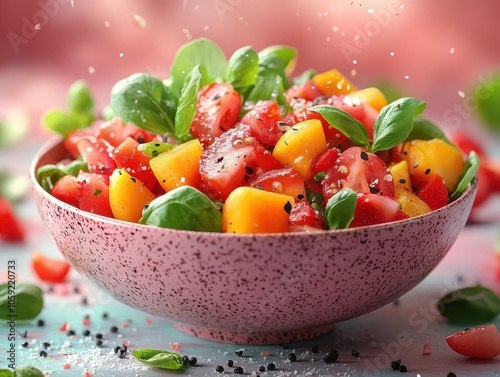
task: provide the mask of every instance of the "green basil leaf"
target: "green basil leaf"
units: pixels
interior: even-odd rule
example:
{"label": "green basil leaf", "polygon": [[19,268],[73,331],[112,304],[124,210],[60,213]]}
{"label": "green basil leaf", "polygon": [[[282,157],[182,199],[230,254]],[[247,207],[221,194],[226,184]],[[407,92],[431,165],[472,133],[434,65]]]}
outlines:
{"label": "green basil leaf", "polygon": [[343,188],[329,199],[326,205],[325,212],[325,217],[327,228],[331,230],[334,229],[341,229],[348,228],[354,217],[354,213],[357,199],[357,194],[354,190],[347,188]]}
{"label": "green basil leaf", "polygon": [[274,46],[270,46],[264,49],[259,52],[259,75],[268,70],[277,72],[280,75],[284,89],[290,88],[286,71],[293,66],[297,55],[297,50],[292,47],[281,45],[276,45]]}
{"label": "green basil leaf", "polygon": [[293,85],[300,85],[304,84],[308,82],[316,75],[317,71],[314,69],[310,68],[301,74],[297,76],[293,77],[292,81]]}
{"label": "green basil leaf", "polygon": [[143,143],[138,145],[138,150],[145,153],[152,158],[157,156],[166,151],[171,150],[174,146],[173,144],[157,141],[150,141],[152,142]]}
{"label": "green basil leaf", "polygon": [[245,92],[247,89],[255,84],[257,80],[259,68],[259,57],[256,51],[248,46],[239,49],[233,53],[228,62],[226,69],[225,82],[231,84],[235,90],[241,94]]}
{"label": "green basil leaf", "polygon": [[472,150],[469,154],[464,167],[464,172],[459,178],[455,191],[451,194],[450,198],[452,201],[455,200],[462,195],[474,178],[475,177],[480,164],[480,160],[478,155]]}
{"label": "green basil leaf", "polygon": [[21,109],[11,111],[6,114],[5,118],[0,121],[0,149],[9,147],[16,144],[22,140],[27,134],[31,125],[31,121],[30,116],[28,111]]}
{"label": "green basil leaf", "polygon": [[480,76],[477,84],[474,89],[474,98],[477,105],[477,113],[482,123],[490,129],[496,132],[500,132],[500,106],[498,105],[500,102],[500,72],[495,72],[487,75]]}
{"label": "green basil leaf", "polygon": [[29,190],[30,185],[28,177],[24,174],[13,173],[2,171],[0,171],[0,197],[6,198],[12,202],[15,202],[21,199]]}
{"label": "green basil leaf", "polygon": [[451,292],[442,297],[439,301],[437,307],[441,314],[446,318],[452,322],[473,324],[474,323],[485,323],[490,322],[496,318],[500,312],[500,298],[496,293],[489,289],[480,285],[462,288]]}
{"label": "green basil leaf", "polygon": [[78,80],[71,85],[68,91],[67,99],[68,103],[68,108],[70,112],[78,113],[83,114],[94,114],[94,100],[90,91],[90,90],[85,81],[81,80]]}
{"label": "green basil leaf", "polygon": [[370,150],[369,138],[367,130],[365,126],[345,111],[330,105],[318,105],[308,109],[320,113],[323,117],[330,125],[331,127],[336,129],[343,133],[347,137],[356,145],[364,148]]}
{"label": "green basil leaf", "polygon": [[12,377],[14,376],[14,372],[8,369],[0,369],[0,377]]}
{"label": "green basil leaf", "polygon": [[171,68],[171,90],[174,97],[179,98],[181,94],[185,79],[189,72],[197,65],[203,65],[206,69],[209,76],[213,81],[217,81],[225,77],[226,67],[227,63],[225,55],[218,45],[208,39],[200,38],[186,44],[181,47],[177,52]]}
{"label": "green basil leaf", "polygon": [[383,150],[388,150],[404,141],[408,136],[412,129],[415,116],[423,112],[426,106],[426,103],[415,98],[407,97],[395,101],[382,108],[374,124],[374,138],[371,150],[372,153]]}
{"label": "green basil leaf", "polygon": [[54,132],[63,136],[67,136],[70,132],[81,128],[81,123],[78,117],[71,113],[67,113],[60,110],[55,109],[47,111],[43,118],[43,122],[46,128],[53,132]]}
{"label": "green basil leaf", "polygon": [[[0,320],[8,320],[14,317],[18,320],[30,320],[36,318],[43,308],[43,292],[41,288],[33,284],[27,283],[15,283],[15,285],[9,282],[0,284]],[[15,302],[15,306],[12,306],[12,302]]]}
{"label": "green basil leaf", "polygon": [[45,375],[38,369],[32,366],[21,366],[15,368],[13,373],[13,377],[44,377]]}
{"label": "green basil leaf", "polygon": [[66,175],[71,175],[76,177],[80,171],[88,172],[88,165],[80,158],[70,162],[67,164],[50,164],[42,166],[38,169],[36,174],[37,180],[45,191],[50,192],[57,181],[61,178]]}
{"label": "green basil leaf", "polygon": [[282,105],[286,103],[286,98],[285,98],[283,81],[281,76],[278,72],[270,70],[266,70],[268,71],[261,72],[258,77],[255,85],[246,96],[246,102],[251,102],[255,103],[261,100],[273,100],[278,102],[278,104]]}
{"label": "green basil leaf", "polygon": [[441,139],[449,144],[453,145],[453,143],[449,140],[441,129],[436,125],[427,119],[420,117],[416,117],[414,120],[412,129],[405,141],[418,140],[431,140],[437,138]]}
{"label": "green basil leaf", "polygon": [[163,81],[151,75],[144,73],[136,73],[127,78],[121,80],[112,87],[110,104],[114,113],[127,123],[133,124],[147,131],[172,137],[175,137],[175,130],[174,121],[176,104],[176,100],[171,96],[170,89],[164,85]]}
{"label": "green basil leaf", "polygon": [[188,133],[196,112],[197,95],[201,84],[202,78],[202,74],[200,71],[200,66],[197,64],[185,78],[185,83],[180,96],[175,116],[175,132],[177,140],[185,137]]}
{"label": "green basil leaf", "polygon": [[183,368],[183,364],[181,356],[176,353],[170,351],[154,349],[146,348],[147,349],[132,350],[132,354],[137,360],[146,365],[164,369],[178,370]]}
{"label": "green basil leaf", "polygon": [[139,223],[165,228],[183,230],[187,230],[211,232],[221,232],[222,226],[222,216],[220,211],[210,199],[206,195],[194,188],[189,186],[181,186],[170,191],[158,197],[151,202],[144,209]]}

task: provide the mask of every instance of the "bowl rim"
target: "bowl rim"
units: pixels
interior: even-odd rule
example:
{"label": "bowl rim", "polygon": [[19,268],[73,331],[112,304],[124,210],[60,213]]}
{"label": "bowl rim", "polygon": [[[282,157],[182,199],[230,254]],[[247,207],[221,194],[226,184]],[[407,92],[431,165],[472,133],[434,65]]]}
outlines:
{"label": "bowl rim", "polygon": [[55,136],[46,140],[33,157],[29,169],[29,177],[33,191],[37,192],[49,201],[69,212],[92,220],[133,229],[140,229],[153,230],[168,233],[184,234],[194,236],[210,237],[249,238],[270,238],[297,237],[325,235],[358,233],[362,231],[372,231],[385,228],[385,229],[402,226],[423,221],[427,218],[437,216],[458,205],[476,192],[478,184],[478,178],[476,174],[473,180],[467,187],[460,197],[442,207],[422,215],[400,220],[385,223],[353,228],[330,230],[320,230],[311,232],[303,231],[279,233],[235,233],[213,232],[186,230],[156,227],[157,226],[129,222],[108,217],[85,211],[64,202],[54,197],[48,192],[44,190],[36,178],[36,170],[40,167],[39,163],[42,158],[53,149],[62,146],[63,138],[60,136]]}

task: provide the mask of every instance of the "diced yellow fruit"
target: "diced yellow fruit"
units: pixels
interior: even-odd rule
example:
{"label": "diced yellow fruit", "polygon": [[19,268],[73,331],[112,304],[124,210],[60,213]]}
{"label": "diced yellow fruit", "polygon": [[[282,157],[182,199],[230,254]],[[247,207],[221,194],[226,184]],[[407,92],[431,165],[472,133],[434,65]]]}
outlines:
{"label": "diced yellow fruit", "polygon": [[328,147],[322,125],[320,121],[316,119],[312,119],[298,123],[290,128],[280,137],[273,150],[273,155],[277,161],[281,163],[283,166],[288,168],[292,167],[296,169],[304,180],[307,181],[314,179],[314,174],[312,170],[312,166],[314,158],[326,151]]}
{"label": "diced yellow fruit", "polygon": [[348,94],[357,89],[345,76],[336,69],[331,70],[317,74],[313,76],[312,80],[316,87],[326,96],[339,95],[344,94]]}
{"label": "diced yellow fruit", "polygon": [[407,161],[403,160],[399,162],[391,164],[388,168],[392,176],[395,187],[400,187],[409,191],[413,191],[412,187],[411,178],[408,169]]}
{"label": "diced yellow fruit", "polygon": [[384,107],[388,105],[387,100],[385,96],[378,88],[374,87],[369,87],[351,92],[350,96],[354,98],[358,98],[360,102],[367,104],[372,107],[379,112]]}
{"label": "diced yellow fruit", "polygon": [[454,191],[458,181],[459,176],[463,173],[465,162],[461,150],[447,143],[441,139],[433,139],[428,141],[420,140],[415,140],[404,143],[402,153],[403,159],[407,161],[410,174],[413,182],[417,189],[421,187],[430,180],[437,174],[442,177],[449,193]]}
{"label": "diced yellow fruit", "polygon": [[402,212],[406,213],[409,217],[413,217],[421,215],[427,213],[431,211],[430,207],[425,202],[412,192],[409,191],[401,187],[395,187],[395,196],[397,200],[400,205]]}
{"label": "diced yellow fruit", "polygon": [[177,187],[188,185],[197,188],[200,182],[199,163],[203,151],[203,147],[198,139],[194,139],[176,146],[172,149],[164,152],[150,160],[150,166],[158,181],[165,191],[169,191]]}
{"label": "diced yellow fruit", "polygon": [[287,232],[289,220],[290,212],[295,202],[293,196],[284,195],[249,187],[244,186],[233,190],[224,203],[222,217],[222,228],[223,232],[232,233],[278,233]]}
{"label": "diced yellow fruit", "polygon": [[110,177],[109,190],[109,196],[110,206],[113,214],[116,219],[132,222],[138,222],[142,215],[142,211],[145,205],[149,204],[155,197],[155,196],[141,181],[133,177],[124,169],[115,169],[113,173]]}

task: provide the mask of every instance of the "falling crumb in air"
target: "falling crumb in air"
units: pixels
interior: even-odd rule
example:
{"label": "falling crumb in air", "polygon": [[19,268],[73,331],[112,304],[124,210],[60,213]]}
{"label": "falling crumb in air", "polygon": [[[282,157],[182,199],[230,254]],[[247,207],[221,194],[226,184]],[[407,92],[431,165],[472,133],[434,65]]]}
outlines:
{"label": "falling crumb in air", "polygon": [[110,27],[110,23],[107,21],[105,21],[104,24],[106,28],[109,28]]}
{"label": "falling crumb in air", "polygon": [[36,30],[41,30],[41,26],[39,23],[35,25],[34,28]]}
{"label": "falling crumb in air", "polygon": [[455,49],[453,48],[450,49],[450,54],[454,54],[455,53]]}
{"label": "falling crumb in air", "polygon": [[352,77],[356,76],[357,72],[356,73],[356,69],[352,69],[351,71],[351,75]]}
{"label": "falling crumb in air", "polygon": [[390,56],[394,56],[396,54],[394,52],[390,52]]}
{"label": "falling crumb in air", "polygon": [[327,37],[326,40],[326,42],[330,42],[330,37]]}
{"label": "falling crumb in air", "polygon": [[357,64],[357,60],[354,59],[352,62],[355,66]]}
{"label": "falling crumb in air", "polygon": [[124,55],[124,54],[123,52],[119,54],[119,55],[121,59]]}
{"label": "falling crumb in air", "polygon": [[458,91],[458,95],[462,98],[465,98],[465,93],[462,91]]}
{"label": "falling crumb in air", "polygon": [[403,77],[407,80],[411,77],[408,75],[406,75]]}
{"label": "falling crumb in air", "polygon": [[135,25],[141,28],[144,28],[146,26],[146,22],[144,18],[137,14],[135,14],[134,13],[133,18]]}
{"label": "falling crumb in air", "polygon": [[357,36],[354,36],[354,40],[356,41],[360,39],[359,35],[355,35]]}
{"label": "falling crumb in air", "polygon": [[203,28],[204,31],[207,31],[209,28],[208,24],[207,26],[206,24]]}
{"label": "falling crumb in air", "polygon": [[368,8],[368,13],[373,14],[374,13],[374,9],[370,8],[369,10]]}
{"label": "falling crumb in air", "polygon": [[91,65],[88,69],[89,74],[94,74],[95,72],[95,68],[92,66]]}
{"label": "falling crumb in air", "polygon": [[337,26],[335,26],[332,28],[334,32],[337,32],[339,29],[339,27]]}

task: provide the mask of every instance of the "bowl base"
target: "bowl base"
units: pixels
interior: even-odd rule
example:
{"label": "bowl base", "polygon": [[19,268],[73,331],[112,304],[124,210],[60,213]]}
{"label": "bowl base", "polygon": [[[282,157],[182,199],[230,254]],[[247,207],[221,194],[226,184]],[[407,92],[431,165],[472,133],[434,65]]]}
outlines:
{"label": "bowl base", "polygon": [[276,332],[238,332],[219,330],[208,329],[179,323],[172,323],[173,327],[192,336],[203,339],[217,342],[246,345],[272,345],[298,342],[322,336],[332,331],[336,326],[335,324],[291,330]]}

